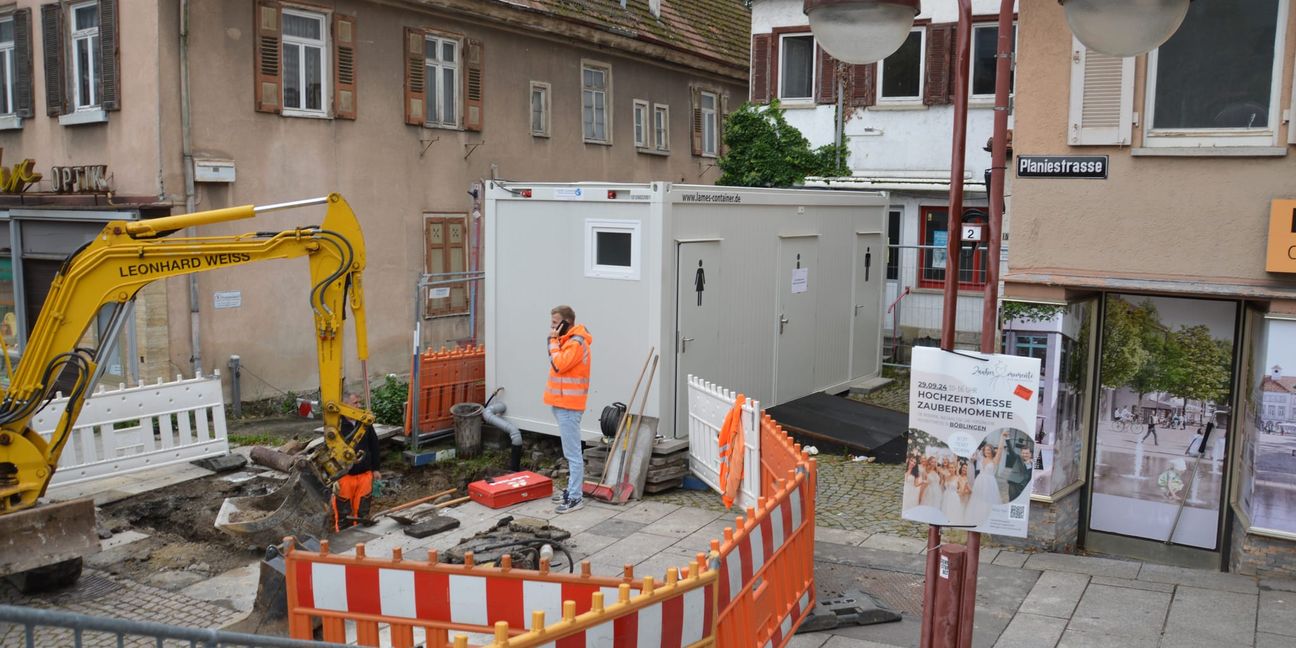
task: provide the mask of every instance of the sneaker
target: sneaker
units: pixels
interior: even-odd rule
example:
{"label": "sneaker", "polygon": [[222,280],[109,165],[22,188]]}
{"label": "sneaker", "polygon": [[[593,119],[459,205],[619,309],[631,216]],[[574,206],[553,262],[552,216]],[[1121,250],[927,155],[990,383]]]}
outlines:
{"label": "sneaker", "polygon": [[574,500],[566,500],[561,504],[556,507],[555,512],[559,514],[569,513],[583,508],[583,498],[579,498]]}
{"label": "sneaker", "polygon": [[550,499],[555,504],[563,502],[566,498],[566,489],[561,489],[559,490],[555,490]]}

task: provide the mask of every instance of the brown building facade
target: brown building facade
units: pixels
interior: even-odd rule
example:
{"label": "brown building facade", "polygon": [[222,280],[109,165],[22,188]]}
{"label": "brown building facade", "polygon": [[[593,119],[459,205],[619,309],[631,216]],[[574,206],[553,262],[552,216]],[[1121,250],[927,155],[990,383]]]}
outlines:
{"label": "brown building facade", "polygon": [[[1288,0],[1249,0],[1243,3],[1193,3],[1183,27],[1166,44],[1148,55],[1120,60],[1091,52],[1074,40],[1057,3],[1026,3],[1021,8],[1010,222],[1012,252],[1005,277],[1009,314],[1005,335],[1009,348],[1038,349],[1039,357],[1060,363],[1052,389],[1071,403],[1046,433],[1066,440],[1053,446],[1068,478],[1037,495],[1040,544],[1257,573],[1293,573],[1291,557],[1296,548],[1296,442],[1286,408],[1278,410],[1279,386],[1296,368],[1296,273],[1265,270],[1272,236],[1284,237],[1281,250],[1296,244],[1291,205],[1274,201],[1296,197],[1296,130],[1290,126],[1296,58],[1296,17]],[[1104,170],[1096,180],[1054,165],[1058,156],[1098,156]]]}
{"label": "brown building facade", "polygon": [[[709,182],[717,178],[724,112],[747,95],[749,12],[739,0],[696,2],[598,0],[579,13],[556,0],[451,0],[278,2],[271,0],[94,0],[43,4],[21,1],[0,10],[0,65],[6,66],[0,126],[7,179],[25,158],[41,177],[21,189],[6,181],[0,202],[9,235],[0,268],[0,302],[7,344],[21,349],[58,263],[108,221],[245,204],[269,204],[340,192],[362,220],[368,252],[366,283],[371,375],[407,372],[416,310],[414,287],[421,273],[468,272],[478,267],[480,220],[475,184],[487,179]],[[317,388],[305,262],[297,260],[226,269],[146,289],[110,377],[132,380],[224,367],[232,354],[242,357],[245,399]],[[426,301],[425,344],[452,345],[476,338],[475,287],[466,283]],[[200,233],[221,234],[281,229],[320,221],[322,211],[273,212],[250,222],[213,226]]]}

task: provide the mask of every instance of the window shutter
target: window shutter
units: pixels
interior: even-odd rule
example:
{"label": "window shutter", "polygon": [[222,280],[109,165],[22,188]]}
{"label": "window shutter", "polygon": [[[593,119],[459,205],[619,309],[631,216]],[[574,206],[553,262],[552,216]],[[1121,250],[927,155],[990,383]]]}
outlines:
{"label": "window shutter", "polygon": [[334,13],[332,26],[334,73],[333,114],[335,118],[355,120],[357,111],[356,98],[356,64],[355,57],[356,17],[342,15]]}
{"label": "window shutter", "polygon": [[1069,145],[1130,145],[1132,128],[1135,57],[1114,57],[1087,50],[1079,41],[1073,38],[1073,54],[1069,111]]}
{"label": "window shutter", "polygon": [[426,121],[425,100],[426,102],[425,34],[421,29],[405,27],[405,68],[404,101],[405,123],[413,125],[423,125]]}
{"label": "window shutter", "polygon": [[[432,274],[449,273],[465,273],[467,266],[467,229],[466,218],[462,216],[425,217],[425,271]],[[466,282],[441,287],[449,289],[449,296],[434,298],[430,290],[427,295],[426,316],[431,317],[466,314],[468,306],[468,286]]]}
{"label": "window shutter", "polygon": [[836,61],[824,50],[816,46],[818,66],[816,102],[820,104],[827,104],[834,103],[836,99],[837,84]]}
{"label": "window shutter", "polygon": [[100,31],[101,69],[99,89],[100,105],[106,111],[120,110],[120,91],[121,85],[119,51],[119,16],[117,0],[99,0]]}
{"label": "window shutter", "polygon": [[260,112],[279,113],[282,106],[281,47],[281,12],[279,3],[273,0],[258,0],[256,7],[255,30],[256,37],[255,54],[255,109]]}
{"label": "window shutter", "polygon": [[702,140],[703,136],[702,129],[701,92],[700,88],[695,86],[690,87],[691,97],[691,142],[692,154],[700,156],[703,152],[703,144]]}
{"label": "window shutter", "polygon": [[[425,231],[426,273],[435,274],[448,272],[446,236],[447,218],[430,218],[426,220]],[[443,315],[449,312],[449,298],[433,298],[429,290],[426,314],[431,317]]]}
{"label": "window shutter", "polygon": [[923,102],[927,105],[940,105],[952,103],[952,78],[951,71],[955,45],[954,41],[955,24],[932,24],[927,31],[927,40],[925,84]]}
{"label": "window shutter", "polygon": [[464,108],[464,129],[470,131],[481,131],[483,124],[483,65],[484,45],[480,39],[467,38],[465,46],[463,86]]}
{"label": "window shutter", "polygon": [[849,65],[848,79],[849,83],[848,94],[849,105],[853,107],[864,107],[876,105],[876,76],[877,64]]}
{"label": "window shutter", "polygon": [[15,113],[18,117],[29,118],[34,115],[34,108],[32,62],[31,8],[20,8],[13,13],[14,25],[14,95]]}
{"label": "window shutter", "polygon": [[65,50],[64,31],[64,15],[60,3],[41,5],[44,68],[47,115],[56,116],[65,113],[65,101],[66,91],[64,73]]}
{"label": "window shutter", "polygon": [[717,132],[718,154],[724,156],[728,151],[724,137],[727,118],[729,114],[729,100],[727,94],[721,94],[719,101],[719,113],[717,116]]}
{"label": "window shutter", "polygon": [[753,103],[767,103],[770,98],[770,89],[771,72],[770,67],[772,56],[771,46],[772,34],[754,34],[752,40],[751,62],[752,60],[750,99]]}

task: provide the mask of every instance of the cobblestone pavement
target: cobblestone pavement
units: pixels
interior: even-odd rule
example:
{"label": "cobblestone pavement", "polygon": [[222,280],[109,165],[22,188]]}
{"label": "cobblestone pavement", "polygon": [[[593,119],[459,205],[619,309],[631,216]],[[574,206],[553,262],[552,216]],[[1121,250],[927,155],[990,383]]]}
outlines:
{"label": "cobblestone pavement", "polygon": [[[140,621],[146,621],[197,628],[220,627],[235,620],[240,614],[233,610],[125,579],[119,579],[88,569],[72,589],[54,595],[36,596],[23,595],[5,581],[0,580],[0,603],[42,609],[60,610],[88,615]],[[145,638],[126,639],[121,645],[112,634],[86,632],[82,638],[85,648],[108,647],[157,646],[157,641]],[[70,646],[74,644],[72,630],[38,629],[35,636],[35,646]],[[0,648],[27,646],[24,628],[0,623]]]}
{"label": "cobblestone pavement", "polygon": [[[900,514],[904,467],[855,462],[846,457],[818,455],[818,491],[816,497],[816,521],[818,526],[853,531],[861,531],[919,538],[926,538],[927,526],[901,520]],[[647,496],[646,500],[717,511],[724,511],[718,496],[711,492],[678,490]]]}

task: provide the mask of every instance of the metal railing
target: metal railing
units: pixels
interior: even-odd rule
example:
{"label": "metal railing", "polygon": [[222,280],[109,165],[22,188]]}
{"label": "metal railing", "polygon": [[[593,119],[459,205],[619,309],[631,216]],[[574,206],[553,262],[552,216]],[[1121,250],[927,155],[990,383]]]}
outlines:
{"label": "metal railing", "polygon": [[62,610],[0,605],[0,645],[33,648],[40,646],[66,646],[76,648],[99,646],[123,648],[138,646],[209,648],[232,646],[252,648],[345,648],[342,644],[329,643],[175,626],[160,623],[85,615]]}
{"label": "metal railing", "polygon": [[[884,341],[884,365],[907,367],[912,348],[916,346],[938,346],[944,308],[942,297],[949,251],[942,245],[889,245],[886,272],[887,283],[883,317]],[[981,316],[984,290],[988,272],[988,250],[985,244],[965,244],[961,251],[956,345],[977,348],[981,329]],[[1007,258],[1007,246],[1003,250],[1003,259]]]}

